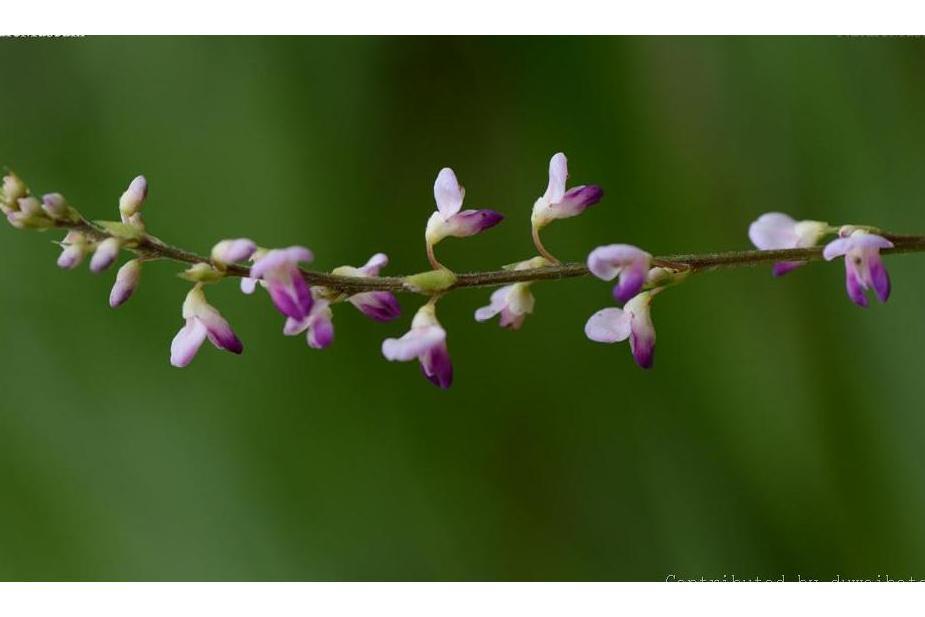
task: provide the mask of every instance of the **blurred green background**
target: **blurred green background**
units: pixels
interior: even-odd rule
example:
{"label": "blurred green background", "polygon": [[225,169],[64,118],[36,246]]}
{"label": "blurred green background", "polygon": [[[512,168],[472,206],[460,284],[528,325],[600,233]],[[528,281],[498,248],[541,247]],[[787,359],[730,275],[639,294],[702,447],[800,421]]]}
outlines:
{"label": "blurred green background", "polygon": [[[117,312],[106,306],[113,275],[56,269],[56,235],[0,229],[0,345],[0,579],[550,579],[661,580],[677,577],[925,577],[925,472],[922,344],[925,339],[925,263],[916,255],[887,258],[895,290],[889,305],[861,311],[845,298],[841,264],[814,265],[775,281],[765,267],[707,274],[657,297],[653,311],[659,339],[654,371],[637,370],[626,345],[597,345],[582,335],[586,317],[610,303],[609,286],[593,279],[535,285],[536,312],[518,334],[472,321],[473,310],[488,302],[485,289],[454,293],[439,305],[457,374],[448,393],[428,385],[415,365],[384,362],[380,340],[403,333],[419,299],[403,296],[403,320],[385,325],[368,321],[347,305],[335,310],[336,342],[322,353],[280,333],[282,321],[264,294],[247,298],[230,282],[208,292],[246,344],[241,358],[205,346],[188,370],[169,367],[168,352],[187,287],[170,263],[147,266],[137,295]],[[748,223],[770,209],[838,223],[868,223],[899,232],[924,231],[925,40],[822,38],[94,38],[1,41],[0,157],[38,192],[61,191],[90,217],[114,218],[119,194],[141,172],[151,182],[145,217],[153,234],[204,253],[219,238],[246,235],[269,247],[303,243],[316,251],[318,268],[361,263],[381,249],[393,258],[388,273],[424,270],[423,226],[433,207],[432,182],[440,166],[453,166],[467,190],[467,206],[499,208],[508,219],[488,234],[441,244],[440,258],[458,270],[487,269],[532,255],[528,220],[533,200],[545,190],[548,158],[559,149],[569,154],[572,184],[601,183],[607,197],[584,216],[549,227],[546,246],[564,258],[580,259],[601,243],[631,242],[656,254],[745,248]]]}

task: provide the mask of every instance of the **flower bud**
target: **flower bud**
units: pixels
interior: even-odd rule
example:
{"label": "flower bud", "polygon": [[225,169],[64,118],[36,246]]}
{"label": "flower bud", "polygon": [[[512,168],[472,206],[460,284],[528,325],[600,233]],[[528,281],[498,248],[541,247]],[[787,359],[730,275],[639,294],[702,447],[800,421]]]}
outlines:
{"label": "flower bud", "polygon": [[211,260],[218,266],[224,266],[232,263],[246,261],[257,249],[256,245],[252,240],[245,238],[222,240],[214,246],[211,252]]}
{"label": "flower bud", "polygon": [[90,263],[90,270],[95,273],[101,272],[111,266],[115,260],[121,248],[121,240],[111,237],[104,240],[97,245]]}
{"label": "flower bud", "polygon": [[42,209],[41,202],[36,198],[32,196],[19,198],[15,203],[15,206],[6,208],[7,219],[13,226],[19,229],[43,229],[53,226],[53,222],[47,216]]}
{"label": "flower bud", "polygon": [[45,194],[42,198],[42,207],[46,214],[53,219],[62,219],[68,214],[69,207],[63,196],[58,193]]}
{"label": "flower bud", "polygon": [[128,300],[134,292],[140,279],[141,269],[141,261],[138,259],[132,259],[124,264],[117,273],[116,279],[109,298],[109,303],[112,308],[116,308]]}
{"label": "flower bud", "polygon": [[19,199],[26,196],[27,192],[27,188],[18,176],[12,172],[3,177],[3,185],[2,189],[3,195],[3,200],[8,206],[13,207]]}
{"label": "flower bud", "polygon": [[220,280],[225,276],[223,272],[217,270],[207,263],[199,262],[177,275],[180,277],[191,282],[200,283],[211,283]]}
{"label": "flower bud", "polygon": [[78,266],[90,249],[88,241],[84,235],[76,231],[69,231],[61,244],[63,250],[57,261],[57,265],[64,269],[72,269]]}
{"label": "flower bud", "polygon": [[446,269],[439,269],[411,275],[404,278],[404,285],[410,290],[419,293],[433,293],[444,291],[452,286],[456,282],[457,278],[454,273]]}
{"label": "flower bud", "polygon": [[[144,176],[140,175],[133,179],[126,191],[121,196],[119,202],[119,208],[123,223],[129,223],[131,218],[139,212],[146,198],[148,189],[147,182]],[[140,221],[136,217],[135,222]]]}

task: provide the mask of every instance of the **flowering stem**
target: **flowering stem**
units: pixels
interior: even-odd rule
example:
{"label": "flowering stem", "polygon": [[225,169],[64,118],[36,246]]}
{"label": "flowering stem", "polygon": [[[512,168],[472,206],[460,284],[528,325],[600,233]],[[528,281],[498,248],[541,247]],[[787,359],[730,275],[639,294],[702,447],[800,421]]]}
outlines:
{"label": "flowering stem", "polygon": [[[807,248],[772,250],[752,250],[694,254],[677,254],[654,257],[653,265],[694,273],[788,261],[817,261],[822,259],[822,246]],[[544,267],[519,270],[500,270],[457,274],[455,283],[446,290],[465,288],[500,286],[518,282],[531,282],[583,277],[590,274],[585,263],[567,262]],[[304,278],[310,285],[321,286],[349,295],[368,291],[417,292],[409,288],[404,277],[353,277],[306,270],[302,270]],[[130,249],[146,259],[165,259],[189,264],[212,263],[209,258],[169,245],[150,235],[145,235]],[[882,254],[925,252],[925,236],[880,233],[894,243],[894,248],[881,250]],[[111,236],[103,228],[82,218],[79,222],[60,221],[55,226],[76,230],[96,240],[102,240]],[[225,268],[225,275],[237,277],[249,277],[249,267],[230,263]]]}

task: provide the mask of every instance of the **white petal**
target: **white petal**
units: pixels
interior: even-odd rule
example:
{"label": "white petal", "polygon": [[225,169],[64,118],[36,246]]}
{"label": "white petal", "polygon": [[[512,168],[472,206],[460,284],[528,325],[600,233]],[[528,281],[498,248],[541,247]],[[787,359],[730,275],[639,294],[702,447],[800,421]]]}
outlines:
{"label": "white petal", "polygon": [[440,326],[426,326],[419,328],[414,328],[399,339],[390,338],[385,340],[382,345],[382,353],[388,360],[397,361],[408,361],[416,359],[431,348],[442,343],[446,337],[446,331]]}
{"label": "white petal", "polygon": [[749,238],[756,247],[762,250],[768,250],[792,248],[797,247],[798,237],[796,231],[796,221],[788,215],[781,213],[774,212],[764,214],[751,224],[749,228]]}
{"label": "white petal", "polygon": [[171,357],[170,361],[173,366],[184,367],[190,363],[207,336],[207,328],[198,319],[192,318],[187,320],[186,324],[177,334],[174,338],[171,345]]}
{"label": "white petal", "polygon": [[631,314],[619,308],[612,307],[600,310],[589,318],[585,327],[585,333],[588,338],[596,342],[611,343],[625,340],[630,336]]}
{"label": "white petal", "polygon": [[464,197],[464,191],[458,182],[455,174],[451,168],[444,168],[439,172],[434,185],[434,196],[437,208],[444,217],[449,217],[456,213],[461,209]]}
{"label": "white petal", "polygon": [[562,200],[565,193],[566,183],[568,176],[566,156],[561,152],[556,154],[550,159],[549,170],[549,181],[547,189],[544,196],[548,203],[555,204]]}

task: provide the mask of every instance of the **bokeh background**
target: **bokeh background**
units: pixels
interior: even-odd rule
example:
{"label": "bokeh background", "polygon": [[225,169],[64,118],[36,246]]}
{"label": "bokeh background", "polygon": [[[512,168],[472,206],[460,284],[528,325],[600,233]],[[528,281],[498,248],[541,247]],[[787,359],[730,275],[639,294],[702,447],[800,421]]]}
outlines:
{"label": "bokeh background", "polygon": [[[817,264],[775,281],[766,267],[705,274],[659,296],[653,307],[659,342],[654,371],[637,369],[626,345],[591,344],[582,334],[587,316],[610,303],[608,285],[592,279],[535,285],[536,312],[518,334],[472,321],[473,310],[488,302],[485,289],[454,293],[439,304],[458,374],[450,392],[431,387],[412,364],[387,364],[379,354],[381,339],[402,333],[420,300],[405,295],[403,320],[382,326],[346,306],[336,308],[336,344],[322,353],[280,333],[282,321],[264,294],[246,298],[229,282],[208,292],[246,343],[241,358],[206,347],[185,371],[168,366],[168,352],[187,287],[171,264],[151,264],[134,299],[116,312],[106,305],[112,276],[55,268],[57,234],[0,229],[0,579],[184,579],[662,580],[668,577],[925,578],[925,366],[925,262],[917,255],[889,257],[895,296],[864,312],[847,301],[840,264]],[[438,168],[452,165],[467,188],[467,206],[501,209],[508,219],[488,234],[441,244],[440,256],[457,270],[486,269],[531,256],[528,216],[534,199],[545,190],[548,157],[560,149],[569,155],[573,183],[601,183],[607,198],[584,216],[554,225],[544,234],[551,251],[577,261],[601,243],[631,242],[656,254],[745,248],[749,221],[770,209],[837,223],[870,223],[898,232],[924,231],[925,40],[815,38],[92,38],[1,41],[0,157],[38,192],[60,191],[93,218],[114,218],[119,195],[133,176],[144,172],[151,185],[145,214],[152,233],[201,253],[222,237],[249,235],[268,247],[302,243],[316,251],[318,268],[360,263],[377,250],[390,254],[392,274],[425,269],[422,236]]]}

